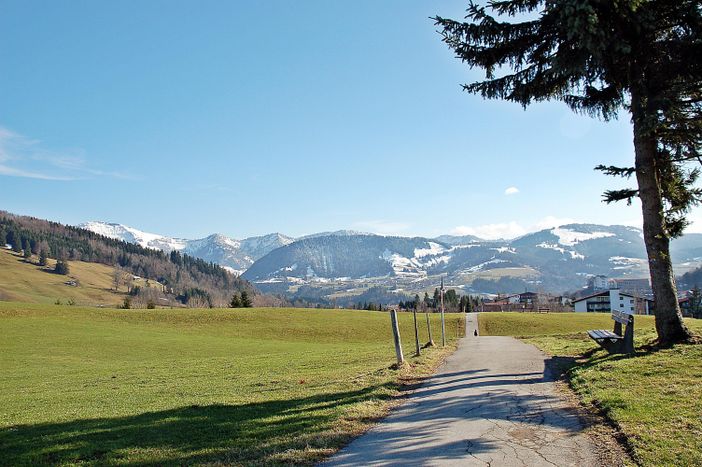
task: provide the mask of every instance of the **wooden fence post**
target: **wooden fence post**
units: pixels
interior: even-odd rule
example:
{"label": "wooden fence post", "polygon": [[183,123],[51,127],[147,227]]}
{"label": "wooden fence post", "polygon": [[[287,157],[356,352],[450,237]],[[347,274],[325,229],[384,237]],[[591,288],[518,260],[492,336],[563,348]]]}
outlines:
{"label": "wooden fence post", "polygon": [[441,302],[441,320],[442,342],[442,347],[446,347],[445,325],[444,309],[443,292],[443,280],[442,282],[442,286],[440,294]]}
{"label": "wooden fence post", "polygon": [[432,347],[435,345],[432,337],[432,333],[429,315],[428,311],[425,310],[428,332],[429,340],[428,345]]}
{"label": "wooden fence post", "polygon": [[414,327],[415,335],[416,352],[416,356],[420,356],[421,355],[419,339],[418,331],[417,314],[416,306],[413,310]]}
{"label": "wooden fence post", "polygon": [[391,310],[390,312],[393,335],[398,367],[404,363],[404,359],[401,344],[397,314],[396,310]]}

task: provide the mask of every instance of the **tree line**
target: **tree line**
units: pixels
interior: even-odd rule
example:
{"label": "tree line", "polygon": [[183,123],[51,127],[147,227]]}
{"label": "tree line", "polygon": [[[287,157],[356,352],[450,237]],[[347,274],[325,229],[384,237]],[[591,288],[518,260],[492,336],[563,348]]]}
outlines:
{"label": "tree line", "polygon": [[[448,312],[472,312],[479,309],[480,298],[476,296],[464,295],[460,295],[453,289],[449,289],[444,292],[444,309]],[[421,301],[419,295],[415,295],[414,300],[400,301],[398,305],[400,309],[411,310],[428,310],[439,311],[441,302],[440,289],[436,287],[431,298],[426,291]]]}
{"label": "tree line", "polygon": [[129,274],[153,280],[160,284],[163,292],[173,296],[182,303],[189,306],[224,307],[229,305],[233,294],[245,292],[251,298],[257,293],[252,285],[216,264],[175,251],[167,253],[103,236],[87,230],[31,217],[16,215],[0,210],[0,245],[9,244],[15,252],[25,251],[24,255],[38,255],[40,264],[48,257],[56,258],[68,274],[68,260],[98,263],[120,268]]}

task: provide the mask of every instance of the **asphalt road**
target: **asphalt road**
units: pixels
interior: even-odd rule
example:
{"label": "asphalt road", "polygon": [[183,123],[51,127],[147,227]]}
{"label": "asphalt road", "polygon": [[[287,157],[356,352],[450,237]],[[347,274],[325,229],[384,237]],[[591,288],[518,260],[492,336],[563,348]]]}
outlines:
{"label": "asphalt road", "polygon": [[368,432],[355,440],[322,465],[326,467],[339,466],[438,466],[461,465],[522,466],[556,465],[561,466],[581,466],[600,465],[595,447],[589,437],[583,433],[584,426],[575,409],[559,395],[545,366],[547,357],[534,347],[509,337],[474,337],[473,332],[477,326],[476,316],[468,315],[467,336],[461,340],[458,350],[450,356],[437,373],[409,397],[408,401]]}

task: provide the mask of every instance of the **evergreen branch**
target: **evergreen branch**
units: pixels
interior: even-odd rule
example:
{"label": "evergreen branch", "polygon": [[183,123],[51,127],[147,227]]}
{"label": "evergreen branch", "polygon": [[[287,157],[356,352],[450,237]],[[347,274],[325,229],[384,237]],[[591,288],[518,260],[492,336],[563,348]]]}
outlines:
{"label": "evergreen branch", "polygon": [[594,170],[600,171],[607,175],[612,176],[618,176],[628,178],[637,171],[634,167],[621,167],[611,166],[599,165],[594,168]]}
{"label": "evergreen branch", "polygon": [[640,190],[636,189],[621,189],[619,190],[607,190],[603,195],[603,201],[608,204],[619,201],[626,200],[627,205],[631,205],[634,197],[638,196]]}

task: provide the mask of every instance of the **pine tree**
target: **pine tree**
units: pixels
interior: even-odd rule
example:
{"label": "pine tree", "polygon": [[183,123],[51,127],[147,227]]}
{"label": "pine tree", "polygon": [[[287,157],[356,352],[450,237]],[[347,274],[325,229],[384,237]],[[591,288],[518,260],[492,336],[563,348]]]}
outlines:
{"label": "pine tree", "polygon": [[30,242],[28,239],[24,239],[23,244],[23,256],[25,260],[29,260],[31,258],[32,254],[31,249]]}
{"label": "pine tree", "polygon": [[6,233],[6,243],[8,244],[12,247],[13,251],[17,251],[15,249],[15,245],[18,240],[17,236],[13,229],[10,226],[10,228]]}
{"label": "pine tree", "polygon": [[58,260],[56,263],[54,270],[55,273],[63,275],[68,275],[70,271],[69,268],[68,262],[64,260]]}
{"label": "pine tree", "polygon": [[245,289],[241,293],[241,306],[246,308],[247,307],[252,307],[253,305],[248,293]]}
{"label": "pine tree", "polygon": [[47,264],[47,255],[46,250],[42,249],[41,249],[39,253],[39,265],[42,266],[46,266]]}
{"label": "pine tree", "polygon": [[[691,334],[682,321],[669,251],[670,239],[681,235],[688,222],[686,217],[691,207],[699,203],[702,191],[694,185],[700,171],[688,164],[700,161],[702,142],[702,11],[699,0],[505,0],[490,2],[488,9],[469,3],[467,22],[435,17],[445,42],[465,64],[485,70],[487,79],[464,86],[466,91],[491,99],[501,99],[527,106],[532,103],[547,100],[563,100],[572,110],[607,120],[616,118],[619,109],[625,109],[632,118],[634,139],[634,163],[632,167],[598,166],[606,174],[628,177],[635,176],[638,187],[604,192],[604,201],[609,202],[639,198],[642,206],[643,230],[656,306],[656,329],[661,345],[689,339]],[[527,16],[525,21],[504,21],[510,18]]]}
{"label": "pine tree", "polygon": [[242,306],[241,301],[240,295],[238,293],[234,293],[231,299],[229,304],[230,308],[238,308]]}

